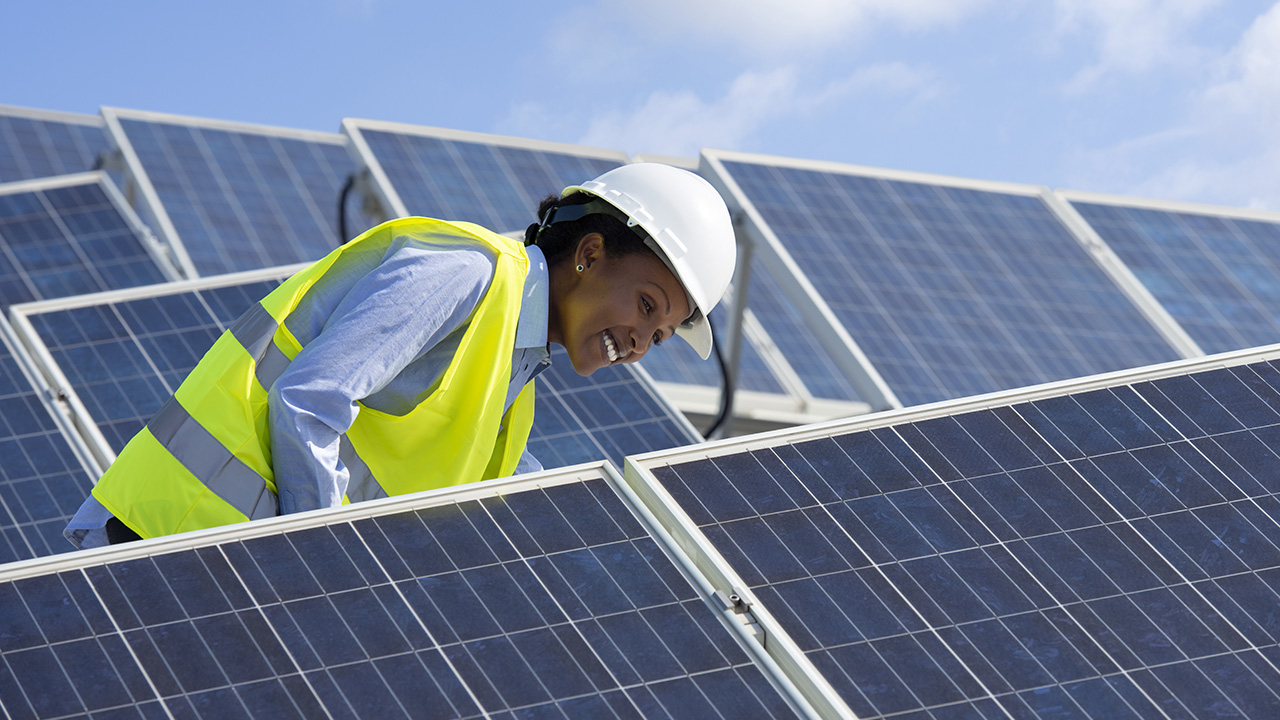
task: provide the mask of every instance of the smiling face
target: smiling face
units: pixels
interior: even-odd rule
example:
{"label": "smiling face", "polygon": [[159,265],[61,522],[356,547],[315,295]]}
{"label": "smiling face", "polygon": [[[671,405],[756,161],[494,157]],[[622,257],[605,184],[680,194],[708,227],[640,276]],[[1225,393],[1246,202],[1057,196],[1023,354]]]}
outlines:
{"label": "smiling face", "polygon": [[[606,365],[639,361],[655,343],[666,341],[691,312],[683,287],[658,256],[650,252],[633,253],[614,257],[604,252],[603,237],[593,233],[583,237],[575,253],[551,269],[551,303],[548,330],[548,339],[565,347],[575,371],[585,376]],[[581,273],[575,272],[578,264],[584,266]]]}

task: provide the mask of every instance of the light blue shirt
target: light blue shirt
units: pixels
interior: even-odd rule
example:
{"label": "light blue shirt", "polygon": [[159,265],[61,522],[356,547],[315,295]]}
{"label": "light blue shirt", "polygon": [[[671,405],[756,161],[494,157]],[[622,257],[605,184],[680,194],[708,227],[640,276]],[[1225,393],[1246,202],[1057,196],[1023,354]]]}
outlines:
{"label": "light blue shirt", "polygon": [[[485,250],[433,245],[415,241],[394,243],[374,269],[325,274],[291,316],[290,327],[297,335],[312,338],[270,389],[269,400],[273,468],[281,514],[339,505],[347,490],[348,474],[338,452],[341,437],[358,415],[359,403],[389,414],[405,414],[431,393],[452,359],[472,313],[491,281],[495,263]],[[538,247],[527,247],[531,267],[524,286],[506,401],[508,408],[525,385],[550,364],[548,346],[549,278],[545,259]],[[104,527],[111,513],[90,494],[63,533],[76,547],[89,548],[108,544]],[[526,450],[516,473],[539,471],[541,464]],[[295,329],[294,317],[302,318]]]}

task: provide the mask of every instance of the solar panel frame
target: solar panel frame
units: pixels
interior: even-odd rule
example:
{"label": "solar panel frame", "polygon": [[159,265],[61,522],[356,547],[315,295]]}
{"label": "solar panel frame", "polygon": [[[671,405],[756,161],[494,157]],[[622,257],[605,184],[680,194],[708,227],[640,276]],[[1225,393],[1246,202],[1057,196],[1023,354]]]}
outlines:
{"label": "solar panel frame", "polygon": [[[91,449],[65,412],[65,400],[59,388],[44,382],[37,363],[24,348],[9,321],[0,315],[0,353],[7,353],[14,366],[11,370],[16,371],[15,380],[25,381],[25,393],[20,391],[18,395],[7,396],[6,400],[27,400],[25,409],[37,413],[44,412],[52,419],[52,429],[47,434],[56,434],[65,442],[70,452],[69,465],[80,467],[87,488],[103,471]],[[2,474],[6,483],[11,480],[27,481],[37,479],[49,470],[49,459],[27,457],[25,461],[37,475],[30,477],[24,477],[6,468]],[[14,518],[20,526],[24,521],[19,519],[19,515],[32,515],[25,501],[29,499],[36,503],[42,500],[7,487],[6,494],[12,491],[23,506],[18,514],[0,497],[4,517]],[[3,438],[6,444],[22,436],[38,436],[42,428],[14,427],[15,435]],[[27,545],[39,555],[33,538],[26,538]],[[50,519],[47,515],[43,517],[31,517],[27,520],[33,523]],[[70,544],[59,546],[53,551],[72,549]],[[12,416],[4,426],[21,419]],[[42,453],[56,448],[41,448]],[[5,375],[15,375],[6,368]]]}
{"label": "solar panel frame", "polygon": [[[1146,287],[1133,269],[1126,265],[1121,252],[1104,238],[1099,228],[1094,227],[1075,205],[1079,204],[1099,205],[1121,210],[1153,211],[1170,215],[1180,225],[1187,216],[1207,220],[1240,221],[1246,223],[1264,223],[1280,227],[1280,212],[1247,208],[1238,208],[1182,201],[1172,201],[1071,190],[1057,190],[1054,194],[1062,203],[1064,210],[1086,226],[1089,240],[1102,246],[1123,266],[1131,282],[1144,293],[1168,315],[1172,323],[1179,323],[1173,312],[1164,306],[1170,299],[1161,300],[1151,288]],[[1180,324],[1179,329],[1187,335],[1187,342],[1202,354],[1221,352],[1231,349],[1240,349],[1268,341],[1255,337],[1246,339],[1224,318],[1220,328],[1234,339],[1234,347],[1215,346],[1213,338],[1202,335],[1203,343],[1195,339],[1196,330]],[[1177,302],[1188,302],[1188,297],[1181,289],[1189,285],[1192,291],[1201,290],[1208,294],[1212,288],[1198,288],[1185,276],[1176,290]],[[1192,298],[1200,307],[1219,315],[1222,311],[1210,297]],[[1247,287],[1239,293],[1247,300],[1253,300],[1253,310],[1268,311]],[[1154,274],[1153,280],[1159,280],[1166,270],[1181,270],[1164,264],[1165,257],[1151,258],[1147,260],[1158,260],[1162,266],[1160,271]],[[1219,255],[1206,249],[1201,255],[1212,265],[1223,261]],[[1222,272],[1224,283],[1237,286],[1239,279]],[[1188,234],[1193,243],[1200,244],[1198,233],[1191,229]]]}
{"label": "solar panel frame", "polygon": [[59,146],[55,140],[42,145],[43,159],[51,172],[37,172],[32,166],[32,159],[19,155],[20,149],[8,138],[3,137],[3,122],[0,123],[0,146],[13,148],[15,164],[26,165],[26,169],[17,171],[11,177],[0,173],[0,180],[9,182],[90,171],[110,148],[102,119],[94,115],[34,109],[0,104],[0,121],[12,118],[25,122],[36,123],[54,126],[70,126],[78,130],[88,128],[96,129],[102,137],[94,138],[71,138],[71,144],[81,146],[74,149]]}
{"label": "solar panel frame", "polygon": [[[623,165],[629,161],[624,153],[598,148],[407,124],[348,118],[343,121],[343,131],[349,138],[352,155],[360,167],[361,187],[388,218],[433,213],[420,207],[411,207],[387,170],[388,157],[380,158],[369,142],[370,132],[449,143],[448,149],[456,146],[481,148],[488,151],[508,149],[580,157]],[[866,407],[859,403],[825,402],[816,400],[797,387],[778,353],[763,357],[763,363],[775,375],[773,379],[789,391],[786,396],[767,392],[744,392],[740,405],[748,416],[769,423],[793,424],[861,412]],[[719,386],[692,384],[665,377],[658,383],[664,395],[671,398],[682,411],[696,415],[714,416],[719,408]],[[521,195],[520,207],[533,220],[533,210],[540,198],[534,192],[555,192],[559,187],[537,190],[520,186],[520,177],[513,172],[504,178],[512,182],[503,191],[513,190]],[[470,175],[459,182],[466,186],[456,190],[473,197],[485,198],[483,178]],[[747,338],[753,349],[769,347],[768,343],[761,342],[761,329],[749,319]],[[646,161],[665,162],[696,171],[696,161],[684,158],[647,158]],[[473,172],[465,157],[451,157],[448,171],[458,168],[467,173]],[[486,200],[486,209],[480,214],[495,216],[503,209]],[[415,156],[408,159],[416,173],[427,174]],[[465,217],[447,217],[453,220],[468,220],[486,226],[485,218]],[[668,360],[679,366],[681,361]]]}
{"label": "solar panel frame", "polygon": [[[805,657],[799,643],[787,633],[770,607],[790,613],[787,607],[762,601],[750,590],[751,583],[738,573],[656,475],[654,471],[700,460],[709,460],[784,447],[850,434],[919,424],[983,410],[1002,409],[1035,401],[1048,402],[1106,389],[1162,381],[1215,370],[1243,367],[1258,362],[1280,360],[1280,344],[1077,378],[881,412],[857,418],[826,422],[733,439],[709,442],[699,446],[627,457],[625,480],[717,590],[742,597],[755,621],[762,627],[761,638],[770,638],[765,648],[775,655],[780,667],[793,674],[798,687],[815,706],[831,713],[831,717],[854,717],[853,712],[829,684],[813,687],[805,681],[810,676],[824,677],[810,662],[796,663],[794,657]],[[1010,717],[991,702],[991,715],[977,709],[977,700],[973,712],[982,712],[984,717]],[[898,562],[880,559],[872,559],[874,565],[896,566]],[[1180,423],[1171,413],[1168,422]],[[1058,451],[1045,446],[1050,455]],[[908,713],[903,716],[915,718],[918,714]],[[1184,416],[1181,422],[1192,423]]]}
{"label": "solar panel frame", "polygon": [[[715,617],[728,636],[792,712],[801,717],[818,718],[777,663],[752,640],[752,629],[741,622],[739,616],[719,602],[708,582],[634,494],[619,472],[609,462],[601,462],[383,499],[339,507],[202,530],[73,553],[0,565],[0,586],[12,583],[39,582],[114,564],[162,557],[179,551],[216,548],[223,543],[251,542],[292,532],[341,526],[409,512],[495,500],[529,491],[550,490],[578,483],[602,481],[613,491],[639,527]],[[81,622],[93,626],[91,636],[123,635],[130,628],[166,622],[163,608],[138,608],[125,627],[117,619],[82,611]],[[547,548],[527,554],[521,550],[515,560],[544,557],[555,551]],[[141,667],[146,668],[145,659],[127,647],[123,650]],[[147,676],[150,694],[158,700],[164,694]],[[246,597],[248,609],[261,608],[268,602]],[[182,670],[175,667],[174,674],[184,685],[177,693],[186,695]],[[239,581],[253,593],[255,579],[248,577]],[[584,607],[590,617],[602,617],[609,613]],[[396,571],[389,569],[384,571],[396,583]],[[354,588],[359,589],[361,577],[353,577]],[[409,577],[422,574],[409,568]],[[519,538],[507,541],[524,545]],[[483,707],[472,693],[472,702]],[[351,570],[365,576],[365,569]],[[12,684],[0,691],[14,691]],[[56,638],[48,637],[46,643],[56,642]],[[530,538],[536,548],[539,540]],[[323,587],[322,592],[337,592]],[[632,601],[639,607],[643,600]],[[151,612],[151,620],[142,615]]]}
{"label": "solar panel frame", "polygon": [[[272,140],[304,142],[347,149],[346,138],[339,134],[208,119],[110,107],[102,107],[101,112],[108,136],[123,162],[125,177],[125,194],[132,199],[137,194],[139,210],[153,226],[158,238],[172,254],[174,263],[188,279],[216,273],[202,273],[197,267],[171,215],[172,210],[162,200],[147,168],[122,125],[122,121],[135,121],[161,127],[181,127],[196,131],[218,132]],[[337,210],[327,206],[318,209],[322,216],[329,218]],[[275,218],[281,222],[289,222],[290,218],[282,216]],[[335,233],[331,247],[339,245]],[[338,197],[335,189],[334,203]]]}
{"label": "solar panel frame", "polygon": [[[435,139],[443,141],[575,156],[624,164],[628,161],[627,154],[615,150],[483,133],[401,123],[352,118],[345,118],[342,123],[342,132],[350,141],[348,146],[357,165],[369,174],[371,182],[366,188],[375,194],[375,199],[391,217],[406,217],[413,214],[389,177],[384,165],[371,148],[364,132],[369,131]],[[530,197],[527,206],[531,219],[540,197]],[[480,218],[440,218],[448,220],[466,220],[485,225]],[[482,196],[484,188],[476,185],[468,190]],[[545,193],[557,192],[561,188],[547,188]]]}
{"label": "solar panel frame", "polygon": [[[170,261],[167,253],[147,227],[128,204],[108,174],[101,170],[46,178],[0,184],[0,196],[47,192],[77,187],[94,186],[101,190],[111,207],[119,216],[128,231],[138,240],[138,244],[155,265],[160,275],[156,282],[174,281],[181,277],[179,272]],[[56,212],[57,208],[45,208],[53,211],[49,215],[57,225],[60,233],[79,251],[82,237],[78,230],[66,226],[63,217]],[[85,256],[80,259],[82,264],[93,271],[98,272],[92,258]],[[33,294],[39,292],[33,288]],[[95,229],[90,234],[100,231]],[[105,279],[98,284],[105,284]]]}
{"label": "solar panel frame", "polygon": [[[546,463],[575,464],[596,453],[620,462],[628,448],[653,447],[661,441],[679,445],[700,442],[702,435],[660,390],[642,367],[631,365],[603,369],[589,378],[578,377],[559,348],[552,351],[560,360],[535,380],[539,385],[535,402],[554,411],[536,422],[528,444],[533,455]],[[66,395],[68,419],[83,433],[103,469],[116,459],[115,446],[103,426],[109,426],[113,437],[134,424],[139,428],[148,418],[140,416],[123,419],[96,418],[86,401],[50,351],[33,319],[50,313],[98,308],[115,308],[134,301],[199,292],[204,294],[258,283],[279,282],[309,265],[300,264],[169,283],[164,285],[119,290],[17,305],[11,308],[14,326],[25,347],[35,358],[46,381]],[[111,337],[126,343],[151,370],[144,380],[149,386],[160,380],[166,387],[154,390],[167,398],[184,378],[156,367],[152,351],[144,348],[151,338],[134,338],[132,329],[128,337]],[[586,405],[582,398],[608,392],[609,406]],[[629,412],[637,409],[654,413],[637,421]],[[218,322],[217,332],[222,332],[234,317]],[[131,327],[140,320],[127,318],[117,321]],[[166,328],[156,328],[157,335],[171,331]],[[119,378],[111,377],[108,384],[118,384]],[[565,442],[562,450],[554,443]],[[129,433],[116,440],[127,440]]]}
{"label": "solar panel frame", "polygon": [[1046,205],[1047,210],[1111,280],[1118,291],[1129,298],[1137,312],[1169,346],[1174,356],[1194,357],[1199,355],[1178,326],[1136,284],[1117,283],[1105,250],[1081,236],[1079,227],[1061,216],[1060,205],[1046,187],[976,180],[867,167],[840,163],[804,160],[718,150],[704,150],[702,157],[703,174],[713,182],[734,208],[745,216],[744,228],[761,260],[765,262],[783,291],[823,343],[830,356],[862,396],[877,410],[896,408],[904,405],[815,286],[724,164],[736,162],[783,170],[809,171],[859,179],[875,180],[1039,199]]}
{"label": "solar panel frame", "polygon": [[31,316],[50,312],[145,299],[153,297],[236,286],[251,282],[280,281],[308,266],[303,264],[234,273],[207,278],[174,281],[165,285],[131,288],[15,305],[9,309],[14,330],[22,346],[34,361],[35,370],[45,383],[66,401],[55,409],[83,437],[92,456],[100,469],[99,474],[115,460],[116,454],[93,415],[87,408],[75,390],[75,385],[65,374],[32,324]]}

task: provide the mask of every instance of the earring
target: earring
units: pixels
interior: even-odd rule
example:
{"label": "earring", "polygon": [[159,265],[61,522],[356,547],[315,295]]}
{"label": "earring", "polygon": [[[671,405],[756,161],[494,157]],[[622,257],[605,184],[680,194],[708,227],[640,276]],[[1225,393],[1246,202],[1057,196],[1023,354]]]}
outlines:
{"label": "earring", "polygon": [[585,268],[582,264],[578,264],[577,266],[576,264],[576,272],[580,274],[585,270]]}

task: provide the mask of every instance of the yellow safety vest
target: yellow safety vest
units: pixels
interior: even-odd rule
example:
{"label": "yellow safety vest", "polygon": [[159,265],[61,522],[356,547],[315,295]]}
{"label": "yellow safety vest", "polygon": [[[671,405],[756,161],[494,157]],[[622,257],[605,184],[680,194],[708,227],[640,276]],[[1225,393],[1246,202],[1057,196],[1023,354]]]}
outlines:
{"label": "yellow safety vest", "polygon": [[345,501],[366,500],[512,475],[523,452],[533,419],[533,383],[527,385],[504,415],[521,296],[530,261],[521,244],[470,223],[451,223],[423,218],[403,218],[373,228],[292,277],[254,306],[224,332],[155,417],[128,443],[94,488],[93,495],[114,515],[145,539],[277,515],[266,391],[303,347],[285,323],[317,280],[336,264],[376,266],[393,241],[409,236],[437,245],[455,243],[488,248],[496,259],[491,284],[473,312],[456,352],[432,393],[405,415],[395,416],[361,405],[355,422],[342,438],[341,456],[351,475]]}

